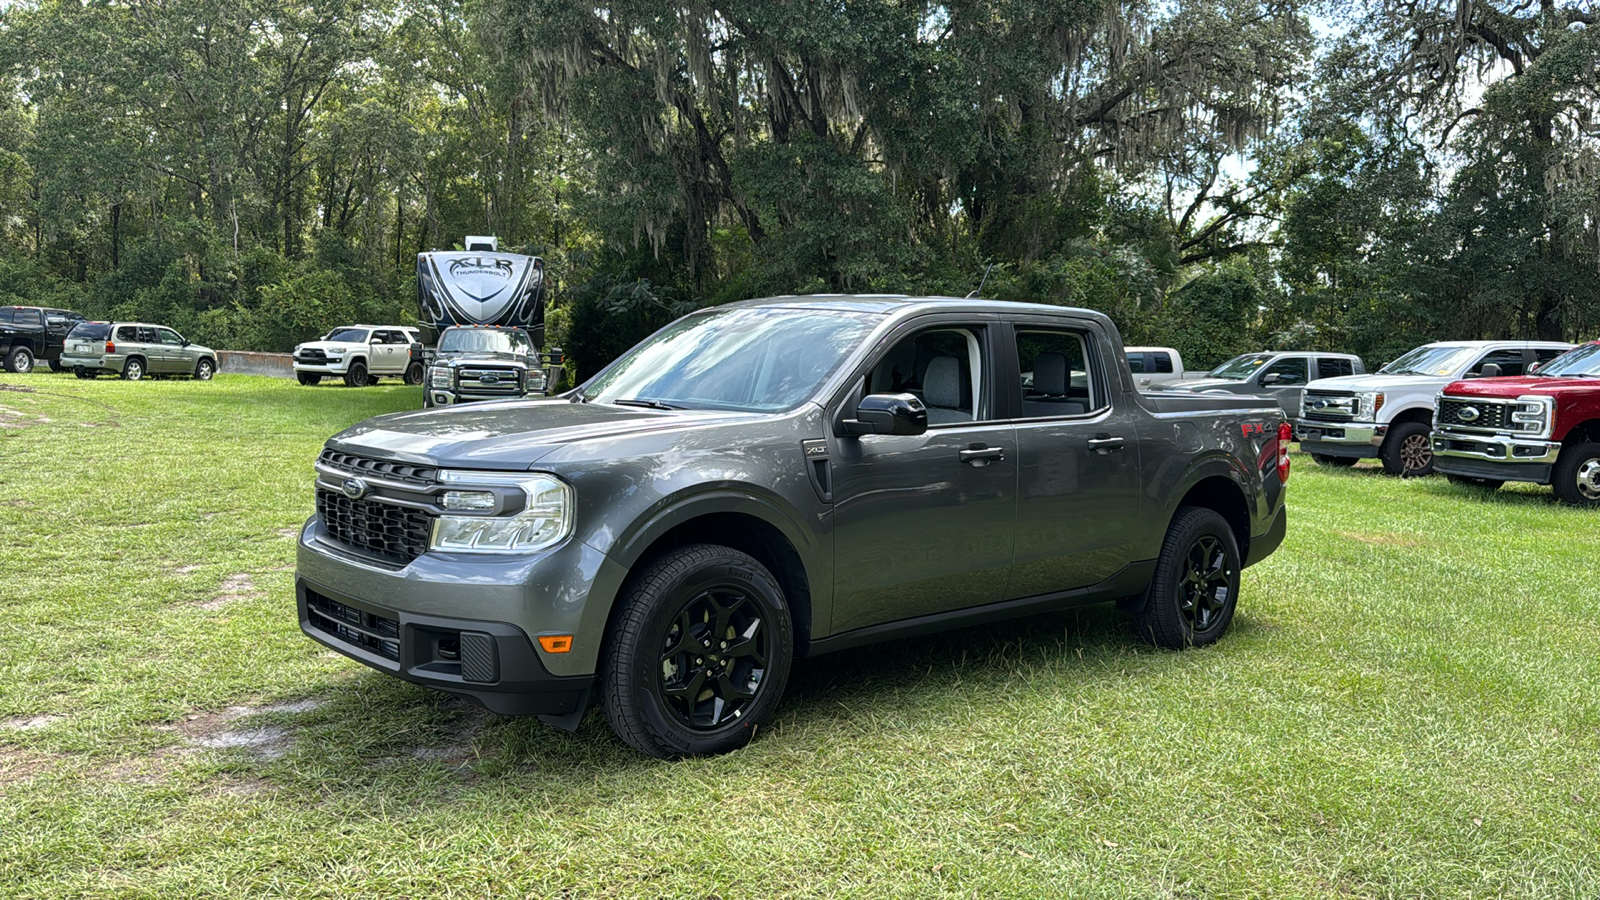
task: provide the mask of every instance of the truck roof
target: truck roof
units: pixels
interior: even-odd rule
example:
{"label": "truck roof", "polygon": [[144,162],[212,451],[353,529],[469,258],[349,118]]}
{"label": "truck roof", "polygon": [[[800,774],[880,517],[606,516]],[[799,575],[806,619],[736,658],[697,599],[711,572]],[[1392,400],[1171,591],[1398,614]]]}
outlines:
{"label": "truck roof", "polygon": [[1081,308],[1022,302],[945,296],[919,296],[892,294],[817,294],[813,295],[788,295],[740,301],[715,308],[785,308],[836,309],[860,312],[887,314],[911,311],[916,309],[991,313],[1032,313],[1069,314],[1105,319],[1104,313]]}

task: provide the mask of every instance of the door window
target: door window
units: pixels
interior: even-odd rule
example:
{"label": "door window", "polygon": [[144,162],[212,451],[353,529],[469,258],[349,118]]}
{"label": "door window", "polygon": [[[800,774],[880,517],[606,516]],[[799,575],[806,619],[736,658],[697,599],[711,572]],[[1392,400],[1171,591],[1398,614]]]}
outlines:
{"label": "door window", "polygon": [[133,326],[121,326],[116,329],[114,341],[134,343],[138,342],[138,329]]}
{"label": "door window", "polygon": [[1304,385],[1309,379],[1309,371],[1308,360],[1304,357],[1280,359],[1268,366],[1261,375],[1261,379],[1265,379],[1268,374],[1278,374],[1278,380],[1271,386],[1298,385]]}
{"label": "door window", "polygon": [[1080,415],[1096,411],[1105,404],[1094,400],[1107,394],[1098,389],[1097,378],[1091,375],[1084,335],[1069,331],[1017,331],[1017,350],[1022,401],[1021,418],[1037,418]]}
{"label": "door window", "polygon": [[27,326],[42,327],[43,323],[43,319],[40,310],[34,309],[19,308],[14,310],[13,323],[20,326]]}
{"label": "door window", "polygon": [[1519,349],[1505,349],[1494,351],[1486,355],[1475,364],[1471,371],[1475,374],[1482,375],[1484,365],[1492,363],[1498,365],[1502,376],[1519,376],[1523,374],[1525,365],[1523,351]]}
{"label": "door window", "polygon": [[156,334],[156,329],[149,327],[138,327],[135,339],[136,343],[151,344],[159,343]]}
{"label": "door window", "polygon": [[400,332],[389,330],[385,330],[376,332],[376,341],[380,343],[393,344],[404,344],[409,343]]}
{"label": "door window", "polygon": [[183,339],[177,333],[169,329],[161,328],[156,329],[161,344],[182,347]]}
{"label": "door window", "polygon": [[1348,376],[1353,374],[1353,364],[1349,359],[1324,357],[1318,359],[1318,378],[1328,378]]}
{"label": "door window", "polygon": [[912,393],[922,399],[927,408],[929,426],[977,421],[988,414],[982,403],[980,329],[956,326],[927,329],[903,338],[876,364],[867,377],[865,393]]}
{"label": "door window", "polygon": [[1566,350],[1555,348],[1535,348],[1536,363],[1542,364],[1554,358],[1567,352]]}

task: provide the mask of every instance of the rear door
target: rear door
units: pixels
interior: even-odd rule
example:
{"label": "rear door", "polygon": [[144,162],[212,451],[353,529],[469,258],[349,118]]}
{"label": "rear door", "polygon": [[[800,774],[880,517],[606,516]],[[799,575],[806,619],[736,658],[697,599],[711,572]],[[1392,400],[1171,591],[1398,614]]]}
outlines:
{"label": "rear door", "polygon": [[1023,319],[1014,326],[1012,372],[1002,387],[1012,395],[1019,464],[1018,513],[1015,543],[1015,561],[1005,597],[1020,598],[1089,586],[1107,579],[1129,563],[1140,532],[1140,471],[1137,421],[1104,348],[1111,346],[1094,323],[1065,324],[1055,317],[1033,323]]}
{"label": "rear door", "polygon": [[163,373],[167,371],[168,364],[162,347],[156,335],[156,329],[150,326],[136,326],[126,329],[133,335],[133,343],[128,352],[144,357],[146,361],[146,371],[152,373]]}
{"label": "rear door", "polygon": [[402,373],[406,366],[409,354],[409,342],[403,332],[396,329],[381,329],[374,332],[373,355],[373,362],[370,367],[375,373],[392,374]]}
{"label": "rear door", "polygon": [[[859,371],[852,387],[830,406],[829,468],[832,491],[835,549],[835,598],[829,632],[833,633],[1001,601],[1012,562],[1017,493],[1017,447],[1013,423],[1000,418],[995,384],[996,324],[979,318],[936,316],[914,320],[897,331],[888,347]],[[838,423],[850,417],[865,393],[904,393],[918,394],[928,407],[930,427],[920,436],[846,436]]]}

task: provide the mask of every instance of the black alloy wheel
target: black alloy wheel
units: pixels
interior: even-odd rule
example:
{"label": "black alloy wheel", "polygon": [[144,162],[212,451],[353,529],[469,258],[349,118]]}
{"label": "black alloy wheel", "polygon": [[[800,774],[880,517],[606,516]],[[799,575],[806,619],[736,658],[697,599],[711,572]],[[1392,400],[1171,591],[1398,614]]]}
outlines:
{"label": "black alloy wheel", "polygon": [[368,375],[367,368],[364,362],[358,360],[350,364],[344,376],[344,384],[349,387],[359,387],[368,386]]}
{"label": "black alloy wheel", "polygon": [[145,374],[145,365],[143,359],[136,357],[132,357],[126,360],[121,376],[124,380],[135,381],[141,380]]}
{"label": "black alloy wheel", "polygon": [[1386,473],[1404,478],[1428,476],[1433,470],[1433,457],[1429,424],[1411,421],[1392,425],[1383,446],[1381,456]]}
{"label": "black alloy wheel", "polygon": [[724,546],[701,544],[676,548],[644,568],[632,582],[609,639],[602,670],[603,704],[612,727],[626,743],[649,755],[668,758],[728,752],[744,745],[777,708],[793,656],[792,626],[783,592],[772,574],[753,557]]}
{"label": "black alloy wheel", "polygon": [[1140,635],[1155,646],[1178,649],[1214,643],[1229,627],[1237,605],[1241,565],[1237,540],[1227,520],[1213,509],[1182,506],[1174,517],[1158,556],[1155,574],[1134,619]]}
{"label": "black alloy wheel", "polygon": [[1311,458],[1319,466],[1334,468],[1348,468],[1356,465],[1359,459],[1352,457],[1343,457],[1317,453],[1311,453]]}
{"label": "black alloy wheel", "polygon": [[207,381],[211,380],[215,372],[215,364],[209,359],[203,359],[198,361],[194,374],[194,378],[198,380]]}

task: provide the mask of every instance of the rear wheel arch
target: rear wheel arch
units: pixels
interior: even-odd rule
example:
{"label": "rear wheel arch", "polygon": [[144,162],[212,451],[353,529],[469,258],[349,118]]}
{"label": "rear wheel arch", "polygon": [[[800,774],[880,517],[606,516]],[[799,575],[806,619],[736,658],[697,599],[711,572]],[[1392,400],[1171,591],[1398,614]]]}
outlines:
{"label": "rear wheel arch", "polygon": [[1184,507],[1192,507],[1211,509],[1221,515],[1228,523],[1235,536],[1241,559],[1248,559],[1248,552],[1251,539],[1251,521],[1249,507],[1244,490],[1233,479],[1220,475],[1208,475],[1192,485],[1169,513],[1167,520],[1168,529],[1173,520]]}

